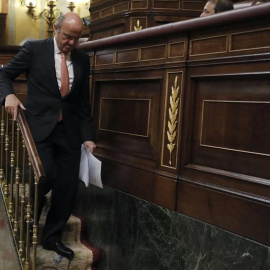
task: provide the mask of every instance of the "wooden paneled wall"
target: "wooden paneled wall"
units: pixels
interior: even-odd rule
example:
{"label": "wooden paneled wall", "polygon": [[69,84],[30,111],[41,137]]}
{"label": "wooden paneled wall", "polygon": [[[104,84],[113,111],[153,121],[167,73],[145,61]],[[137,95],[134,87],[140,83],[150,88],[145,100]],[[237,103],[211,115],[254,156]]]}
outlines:
{"label": "wooden paneled wall", "polygon": [[201,14],[206,1],[204,0],[165,0],[104,0],[92,0],[90,8],[91,21],[90,32],[90,40],[95,40],[120,34],[134,31],[173,22],[181,21],[197,17]]}
{"label": "wooden paneled wall", "polygon": [[91,83],[97,147],[96,154],[103,162],[102,176],[104,184],[130,194],[268,245],[270,244],[270,172],[269,168],[270,160],[269,126],[270,118],[270,24],[268,16],[270,9],[270,3],[254,7],[162,26],[81,44],[80,48],[90,54],[92,68]]}
{"label": "wooden paneled wall", "polygon": [[[102,179],[104,184],[119,190],[178,212],[217,226],[265,244],[270,245],[270,169],[269,119],[270,105],[270,23],[268,16],[270,9],[270,3],[254,7],[187,21],[174,23],[108,38],[80,44],[80,48],[88,53],[91,60],[91,99],[95,124],[96,154],[102,161]],[[0,64],[4,64],[12,58],[18,47],[0,48]],[[25,77],[21,76],[15,83],[15,88],[22,100],[26,92]]]}
{"label": "wooden paneled wall", "polygon": [[[14,56],[19,50],[20,48],[20,46],[0,46],[0,69],[1,67],[1,66],[7,64]],[[21,101],[25,101],[24,100],[26,93],[27,88],[26,83],[26,79],[25,74],[21,74],[16,80],[14,84],[14,89],[16,92]]]}
{"label": "wooden paneled wall", "polygon": [[6,26],[6,15],[8,15],[4,13],[0,13],[0,46],[5,44],[5,40]]}

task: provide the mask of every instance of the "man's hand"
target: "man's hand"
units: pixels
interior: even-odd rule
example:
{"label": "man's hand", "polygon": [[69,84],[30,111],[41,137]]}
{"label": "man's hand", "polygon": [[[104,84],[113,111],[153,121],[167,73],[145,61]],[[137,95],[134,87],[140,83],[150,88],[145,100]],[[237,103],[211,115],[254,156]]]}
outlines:
{"label": "man's hand", "polygon": [[87,147],[89,149],[91,153],[93,153],[95,148],[96,148],[96,146],[94,142],[92,141],[85,141],[84,144],[85,149],[87,150]]}
{"label": "man's hand", "polygon": [[23,108],[21,109],[26,110],[22,103],[19,100],[14,94],[10,94],[6,96],[5,101],[5,109],[7,113],[11,114],[13,120],[15,121],[17,118],[18,111],[18,107]]}

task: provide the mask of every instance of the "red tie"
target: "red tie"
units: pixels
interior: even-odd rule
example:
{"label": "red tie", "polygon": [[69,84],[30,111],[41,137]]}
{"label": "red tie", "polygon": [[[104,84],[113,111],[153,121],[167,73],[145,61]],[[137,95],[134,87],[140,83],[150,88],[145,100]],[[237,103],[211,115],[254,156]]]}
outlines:
{"label": "red tie", "polygon": [[[69,93],[69,77],[68,70],[66,62],[66,55],[63,53],[61,53],[61,59],[62,57],[61,64],[61,83],[60,92],[63,98],[65,96]],[[62,114],[62,110],[61,108],[59,116],[58,121],[61,121],[63,119]]]}

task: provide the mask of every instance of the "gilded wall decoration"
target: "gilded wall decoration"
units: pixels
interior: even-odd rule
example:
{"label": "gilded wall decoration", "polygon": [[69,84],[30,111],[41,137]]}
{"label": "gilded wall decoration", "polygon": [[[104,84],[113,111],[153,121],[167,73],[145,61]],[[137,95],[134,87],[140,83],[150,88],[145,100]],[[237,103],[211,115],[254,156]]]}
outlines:
{"label": "gilded wall decoration", "polygon": [[140,24],[140,20],[137,20],[136,26],[134,26],[134,31],[137,31],[142,30],[142,26]]}
{"label": "gilded wall decoration", "polygon": [[170,154],[169,164],[172,165],[172,153],[175,148],[175,140],[177,133],[176,127],[177,127],[177,119],[179,104],[180,100],[178,96],[179,93],[178,76],[176,76],[174,81],[174,85],[171,88],[170,102],[169,115],[168,125],[167,136],[169,142],[167,145],[167,149],[169,150]]}

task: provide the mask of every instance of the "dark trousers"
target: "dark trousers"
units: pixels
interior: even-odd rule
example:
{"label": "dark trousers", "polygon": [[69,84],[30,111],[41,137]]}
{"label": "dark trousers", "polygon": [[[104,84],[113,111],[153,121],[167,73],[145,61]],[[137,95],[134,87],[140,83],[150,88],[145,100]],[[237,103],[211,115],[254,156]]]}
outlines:
{"label": "dark trousers", "polygon": [[67,141],[66,136],[66,131],[63,124],[59,123],[50,136],[41,142],[36,142],[36,146],[46,174],[46,181],[42,183],[39,183],[39,198],[38,219],[40,216],[41,212],[46,200],[45,195],[52,189],[51,200],[51,205],[47,216],[42,238],[43,242],[54,242],[60,240],[62,231],[71,214],[75,200],[78,186],[80,157],[81,148],[78,144],[75,145]]}

